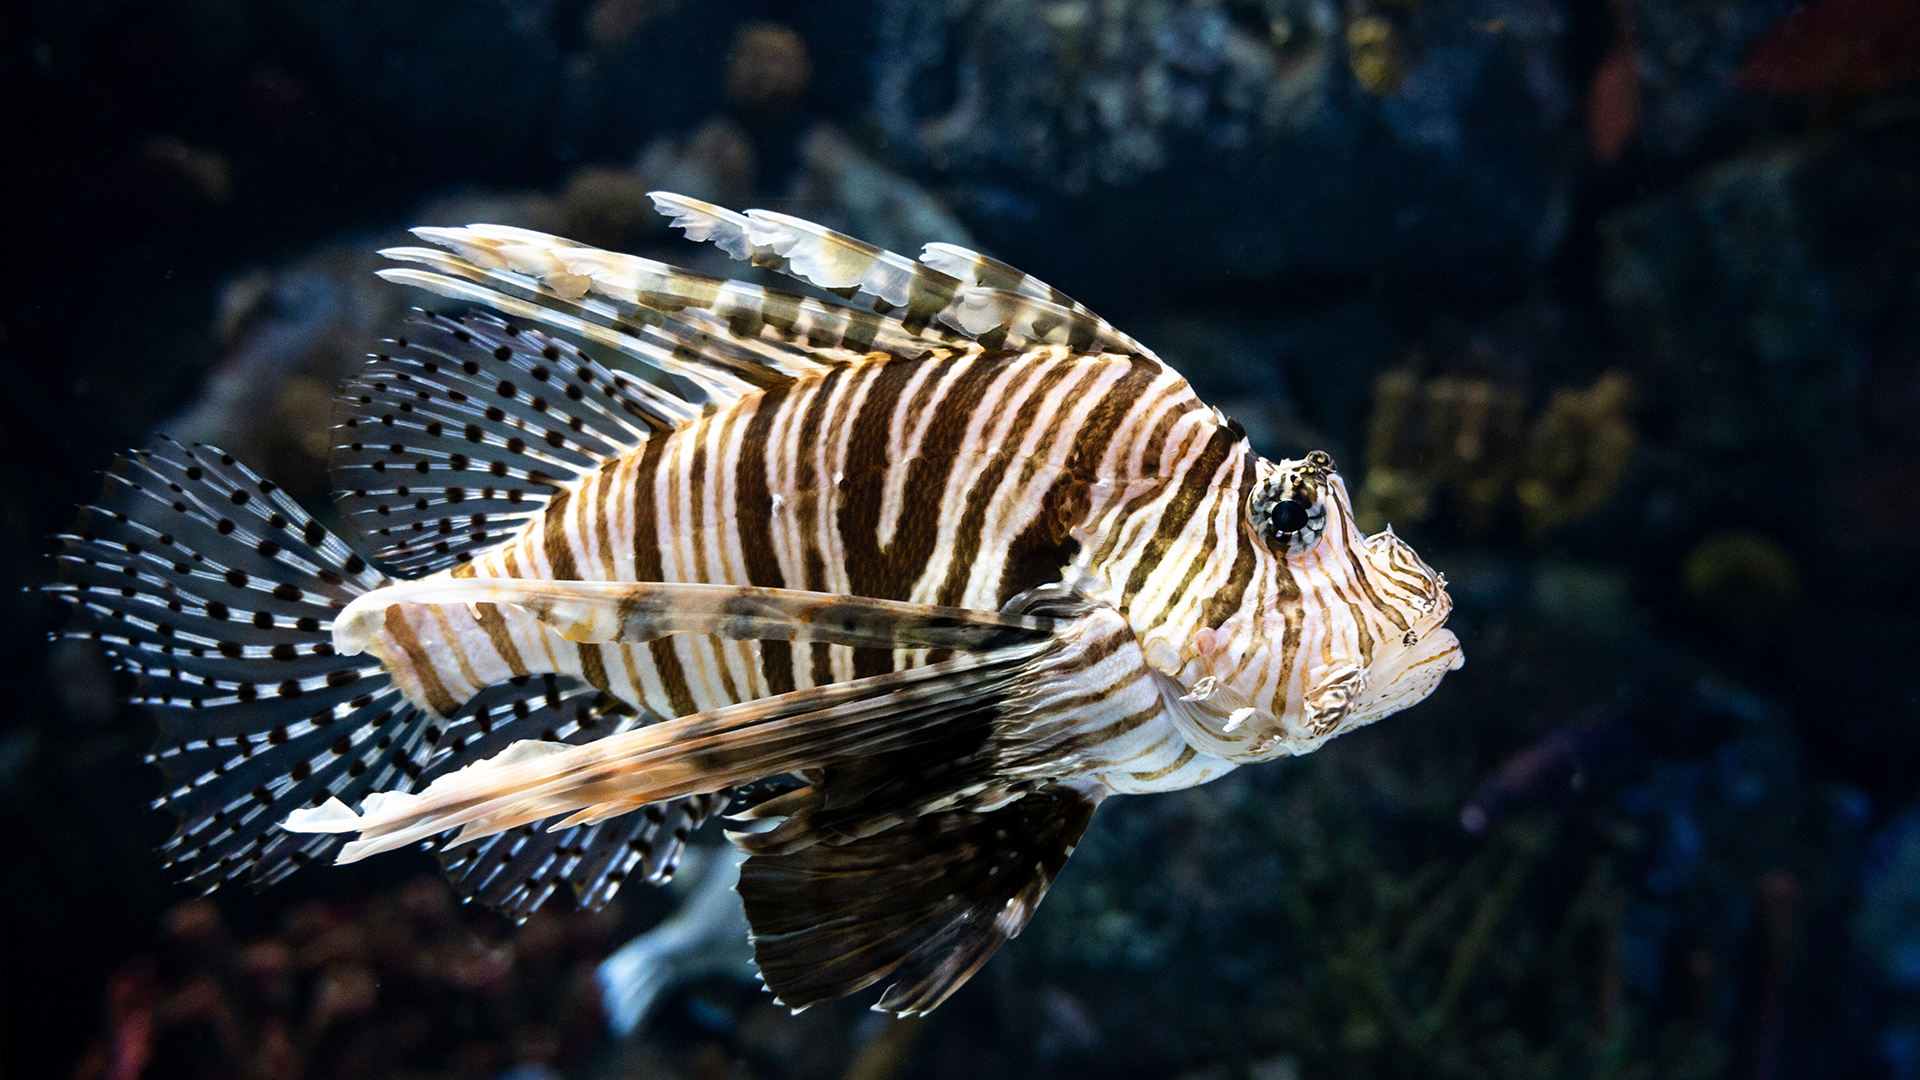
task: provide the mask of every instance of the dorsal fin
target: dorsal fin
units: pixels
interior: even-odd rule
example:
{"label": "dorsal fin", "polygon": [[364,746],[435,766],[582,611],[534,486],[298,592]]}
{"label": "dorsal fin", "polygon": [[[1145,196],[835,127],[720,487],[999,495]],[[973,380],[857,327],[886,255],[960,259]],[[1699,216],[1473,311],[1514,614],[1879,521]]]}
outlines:
{"label": "dorsal fin", "polygon": [[[1149,351],[1071,299],[1004,264],[965,251],[971,260],[936,256],[936,260],[918,262],[808,221],[771,211],[753,209],[742,214],[677,194],[655,191],[650,198],[691,240],[711,242],[731,255],[842,296],[900,322],[908,331],[942,327],[992,348],[1023,348],[1044,344],[1065,344],[1078,352],[1116,352],[1151,357]],[[949,269],[972,269],[973,277],[955,276]],[[940,251],[965,252],[943,246]]]}
{"label": "dorsal fin", "polygon": [[[816,371],[836,349],[851,358],[875,350],[908,357],[922,354],[931,346],[965,343],[954,333],[914,334],[897,323],[860,308],[695,272],[650,259],[592,248],[549,235],[499,226],[477,225],[464,228],[417,229],[416,234],[449,250],[407,247],[384,250],[386,257],[430,267],[437,275],[409,269],[383,272],[390,279],[446,292],[452,287],[495,289],[511,299],[605,323],[618,336],[599,339],[629,351],[637,330],[676,346],[665,360],[655,354],[635,354],[646,363],[688,376],[716,364],[728,378],[763,385],[771,375],[785,378]],[[555,322],[560,328],[578,332],[578,326]],[[439,281],[445,275],[472,285]],[[545,315],[515,312],[548,321]]]}
{"label": "dorsal fin", "polygon": [[377,354],[343,392],[347,410],[333,464],[340,505],[361,531],[377,557],[408,573],[441,570],[511,532],[545,507],[554,492],[591,472],[611,457],[639,448],[651,432],[669,430],[698,413],[692,406],[634,377],[609,371],[576,348],[481,313],[461,322],[421,312],[389,354]]}
{"label": "dorsal fin", "polygon": [[971,286],[1001,291],[1041,301],[1098,324],[1101,338],[1125,341],[1131,348],[1115,351],[1131,351],[1143,355],[1153,355],[1148,350],[1064,293],[1034,276],[977,252],[955,245],[937,242],[924,245],[920,261]]}

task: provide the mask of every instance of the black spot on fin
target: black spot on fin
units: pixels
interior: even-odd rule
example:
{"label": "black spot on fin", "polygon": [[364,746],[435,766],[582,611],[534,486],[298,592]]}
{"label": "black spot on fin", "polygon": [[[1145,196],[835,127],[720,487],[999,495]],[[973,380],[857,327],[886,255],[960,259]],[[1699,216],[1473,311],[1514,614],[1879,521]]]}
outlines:
{"label": "black spot on fin", "polygon": [[338,499],[379,558],[410,574],[444,569],[503,539],[544,508],[552,496],[612,458],[641,446],[650,433],[671,429],[682,418],[654,407],[660,392],[630,375],[610,371],[575,348],[535,331],[517,329],[490,315],[475,313],[462,322],[423,313],[410,320],[407,336],[388,354],[376,356],[344,390],[346,411],[333,464]]}
{"label": "black spot on fin", "polygon": [[[663,881],[677,865],[687,836],[731,796],[725,791],[667,801],[599,823],[549,833],[540,822],[455,847],[447,833],[440,856],[444,871],[464,897],[482,902],[517,921],[526,919],[562,885],[571,885],[577,904],[594,911],[607,904],[627,880]],[[581,744],[657,720],[576,679],[548,674],[514,679],[475,694],[443,730],[430,732],[434,745],[423,783],[494,755],[520,740],[537,739]]]}
{"label": "black spot on fin", "polygon": [[599,910],[630,880],[665,881],[679,863],[687,838],[714,810],[727,804],[728,791],[669,800],[598,823],[549,832],[543,824],[521,826],[463,846],[442,850],[442,868],[463,896],[478,900],[519,922],[525,920],[562,885],[572,885],[577,903],[588,910]]}
{"label": "black spot on fin", "polygon": [[1091,819],[1095,804],[1071,789],[1047,788],[985,813],[963,810],[932,813],[885,832],[840,844],[821,843],[782,854],[755,854],[744,863],[739,884],[763,981],[782,1003],[796,1009],[849,994],[889,977],[893,979],[875,1008],[899,1014],[925,1013],[942,1003],[1027,923]]}
{"label": "black spot on fin", "polygon": [[162,438],[151,450],[121,458],[110,472],[102,504],[86,509],[60,555],[64,583],[51,587],[74,604],[78,627],[71,635],[97,641],[140,681],[137,701],[154,709],[161,724],[154,759],[169,773],[170,787],[158,803],[178,813],[181,827],[162,849],[183,877],[212,886],[245,873],[264,885],[309,861],[331,857],[339,836],[286,833],[275,826],[290,813],[334,795],[351,803],[372,790],[406,790],[419,772],[425,721],[370,658],[335,656],[330,628],[337,608],[386,580],[274,486],[212,447],[181,445]]}

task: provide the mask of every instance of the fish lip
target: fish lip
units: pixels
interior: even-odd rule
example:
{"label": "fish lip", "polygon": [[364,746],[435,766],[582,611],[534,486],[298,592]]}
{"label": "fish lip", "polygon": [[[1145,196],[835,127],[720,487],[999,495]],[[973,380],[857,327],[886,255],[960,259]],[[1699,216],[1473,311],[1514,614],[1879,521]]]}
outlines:
{"label": "fish lip", "polygon": [[[1436,627],[1421,636],[1413,646],[1400,646],[1383,657],[1377,657],[1368,670],[1368,688],[1350,713],[1348,726],[1371,722],[1416,704],[1430,695],[1448,673],[1458,670],[1464,665],[1464,652],[1457,635],[1443,627]],[[1446,665],[1436,672],[1422,669],[1443,661]],[[1407,676],[1417,673],[1417,682],[1405,683]]]}

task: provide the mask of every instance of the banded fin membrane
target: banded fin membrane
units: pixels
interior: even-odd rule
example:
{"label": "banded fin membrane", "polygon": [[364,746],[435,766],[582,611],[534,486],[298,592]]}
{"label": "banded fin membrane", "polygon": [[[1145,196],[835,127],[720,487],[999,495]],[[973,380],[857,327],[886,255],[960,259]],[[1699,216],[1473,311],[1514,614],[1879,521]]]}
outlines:
{"label": "banded fin membrane", "polygon": [[354,798],[373,790],[407,789],[421,769],[426,722],[372,662],[333,654],[332,617],[353,597],[378,587],[385,579],[283,493],[214,448],[181,445],[162,438],[151,450],[121,458],[109,473],[103,505],[87,508],[59,556],[66,581],[51,588],[74,604],[82,626],[69,635],[96,640],[140,682],[136,703],[152,706],[161,723],[153,758],[169,773],[169,790],[155,803],[179,814],[181,827],[162,849],[182,877],[209,885],[247,873],[259,884],[277,880],[301,864],[328,855],[339,846],[276,829],[285,815],[335,796]]}
{"label": "banded fin membrane", "polygon": [[977,252],[951,244],[935,242],[924,246],[920,260],[924,264],[959,279],[970,287],[1008,296],[1024,297],[1047,305],[1045,311],[1066,311],[1075,320],[1090,323],[1096,341],[1116,346],[1113,351],[1153,357],[1151,351],[1064,293],[1034,276]]}
{"label": "banded fin membrane", "polygon": [[693,240],[712,243],[730,255],[826,290],[896,321],[911,334],[944,330],[991,349],[1023,349],[1046,344],[1064,344],[1076,352],[1112,352],[1150,357],[1154,354],[1098,316],[1040,281],[993,260],[951,245],[930,245],[931,257],[917,261],[802,219],[759,208],[740,213],[671,192],[651,193],[656,209]]}
{"label": "banded fin membrane", "polygon": [[753,934],[755,959],[766,987],[794,1011],[892,979],[874,1008],[902,1016],[930,1012],[967,981],[1001,946],[1023,930],[1092,818],[1095,802],[1070,789],[1050,787],[988,812],[938,811],[880,833],[839,844],[816,844],[783,854],[755,854],[744,862],[738,887]]}
{"label": "banded fin membrane", "polygon": [[410,574],[452,566],[515,532],[547,506],[554,495],[614,457],[638,448],[654,432],[670,429],[695,413],[683,403],[632,376],[610,371],[569,345],[480,312],[460,321],[420,312],[388,353],[377,354],[343,392],[348,416],[340,426],[333,467],[339,502],[379,559]]}
{"label": "banded fin membrane", "polygon": [[598,249],[546,234],[497,225],[472,225],[461,228],[418,228],[415,235],[444,249],[396,246],[381,253],[408,266],[382,271],[386,279],[496,306],[503,311],[611,345],[656,368],[697,382],[711,398],[819,371],[827,361],[855,359],[873,350],[913,358],[938,345],[965,345],[965,339],[953,332],[915,333],[871,310],[696,272],[642,257]]}
{"label": "banded fin membrane", "polygon": [[[449,835],[440,841],[439,856],[444,871],[462,897],[479,901],[517,921],[526,919],[564,885],[571,887],[576,904],[591,911],[603,907],[630,879],[659,883],[671,877],[690,834],[731,797],[726,791],[669,800],[596,824],[549,830],[546,823],[532,823],[464,845]],[[438,739],[423,780],[427,782],[490,757],[522,740],[536,739],[555,747],[583,744],[658,719],[640,715],[633,708],[577,680],[548,674],[515,678],[471,698]]]}
{"label": "banded fin membrane", "polygon": [[[151,449],[117,460],[100,504],[86,509],[58,556],[65,580],[49,589],[74,605],[77,625],[67,636],[94,640],[139,681],[135,702],[153,709],[161,729],[152,759],[168,773],[169,786],[154,805],[177,813],[180,827],[161,849],[178,875],[208,887],[243,876],[262,886],[339,852],[340,837],[285,831],[279,824],[297,810],[406,792],[524,740],[583,744],[652,719],[583,684],[554,677],[517,679],[481,692],[446,719],[410,705],[377,662],[334,653],[333,620],[351,600],[389,581],[276,487],[213,447],[182,445],[161,437]],[[629,877],[658,880],[671,872],[686,834],[728,797],[725,792],[663,803],[613,821],[461,848],[445,861],[459,890],[523,919],[565,883],[587,907],[603,905]]]}

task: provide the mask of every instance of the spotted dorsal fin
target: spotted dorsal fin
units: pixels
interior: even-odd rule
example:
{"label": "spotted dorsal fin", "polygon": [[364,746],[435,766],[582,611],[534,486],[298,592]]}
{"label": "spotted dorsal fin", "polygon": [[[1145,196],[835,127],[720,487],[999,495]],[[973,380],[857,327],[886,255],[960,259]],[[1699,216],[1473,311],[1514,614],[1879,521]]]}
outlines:
{"label": "spotted dorsal fin", "polygon": [[448,567],[515,530],[545,507],[552,496],[617,455],[639,448],[652,432],[669,430],[698,413],[688,403],[632,376],[610,371],[571,346],[480,312],[461,322],[421,312],[407,326],[407,336],[391,343],[344,390],[345,419],[339,427],[332,469],[340,503],[378,558],[405,572],[428,572]]}
{"label": "spotted dorsal fin", "polygon": [[[962,252],[972,259],[944,258],[947,267],[913,260],[805,220],[768,210],[733,211],[673,193],[653,192],[655,207],[692,240],[711,242],[728,254],[821,288],[899,322],[909,332],[947,331],[991,348],[1024,348],[1045,344],[1064,344],[1078,352],[1113,352],[1150,356],[1147,350],[1086,309],[1029,276],[963,249],[942,247],[941,251]],[[948,268],[976,267],[972,277],[955,276]]]}

